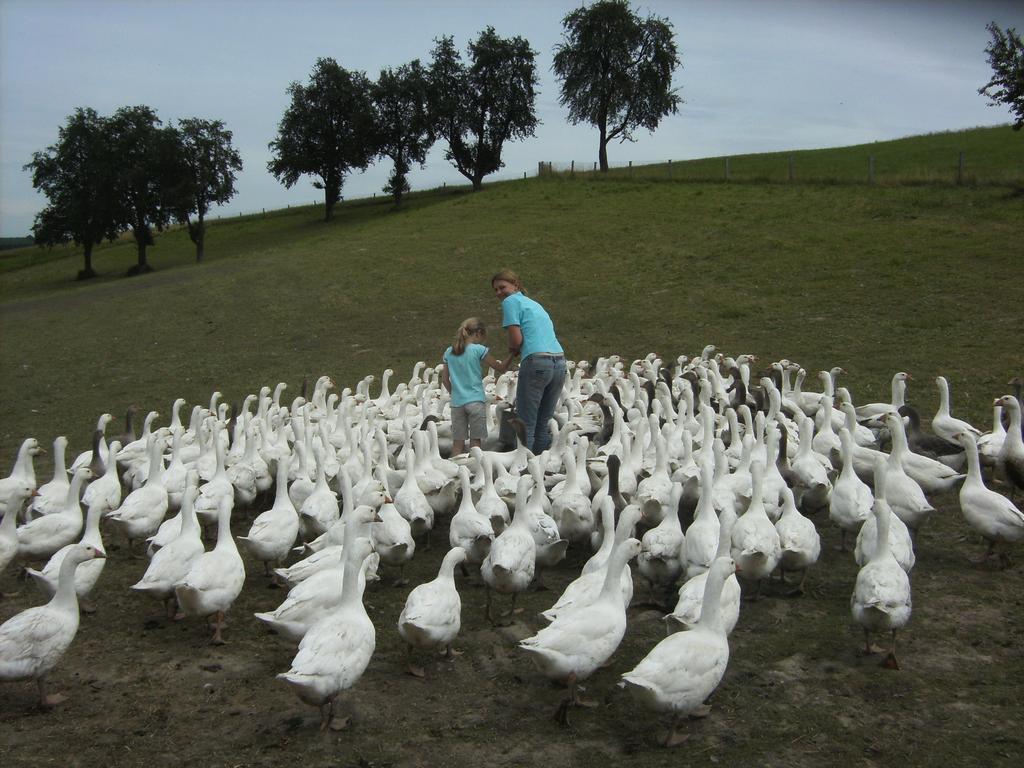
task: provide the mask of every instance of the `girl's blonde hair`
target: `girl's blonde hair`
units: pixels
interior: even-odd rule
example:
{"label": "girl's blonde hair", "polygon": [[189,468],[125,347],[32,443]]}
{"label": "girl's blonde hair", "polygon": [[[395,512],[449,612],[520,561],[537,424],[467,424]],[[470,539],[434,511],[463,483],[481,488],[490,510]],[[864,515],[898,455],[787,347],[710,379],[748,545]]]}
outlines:
{"label": "girl's blonde hair", "polygon": [[464,352],[471,336],[478,333],[482,334],[486,334],[486,328],[483,322],[477,317],[470,317],[463,321],[456,332],[452,347],[453,354],[460,355]]}

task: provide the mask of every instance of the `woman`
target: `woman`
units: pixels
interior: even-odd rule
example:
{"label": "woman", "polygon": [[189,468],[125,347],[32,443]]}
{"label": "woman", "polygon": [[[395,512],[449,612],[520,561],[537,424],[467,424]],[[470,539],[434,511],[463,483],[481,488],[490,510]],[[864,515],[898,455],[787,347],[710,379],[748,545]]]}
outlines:
{"label": "woman", "polygon": [[492,277],[492,286],[502,305],[502,325],[507,329],[509,353],[521,355],[515,408],[526,427],[526,445],[535,454],[539,454],[549,447],[552,439],[548,425],[559,399],[566,373],[566,365],[562,347],[558,341],[549,315],[539,303],[527,297],[523,292],[520,278],[512,270],[502,269]]}

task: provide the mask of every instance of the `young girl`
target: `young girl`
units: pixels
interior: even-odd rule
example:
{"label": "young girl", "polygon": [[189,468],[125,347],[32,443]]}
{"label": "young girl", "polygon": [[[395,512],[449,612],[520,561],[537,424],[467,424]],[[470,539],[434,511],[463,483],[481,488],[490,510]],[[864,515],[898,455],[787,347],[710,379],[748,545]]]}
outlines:
{"label": "young girl", "polygon": [[482,440],[487,434],[486,399],[482,379],[481,363],[485,363],[500,374],[508,369],[514,356],[511,352],[505,359],[500,361],[489,354],[489,349],[481,343],[486,335],[486,327],[477,317],[465,319],[457,330],[453,344],[447,348],[443,356],[443,383],[451,394],[451,411],[453,436],[452,456],[465,452],[465,442],[468,438],[472,447],[480,446]]}

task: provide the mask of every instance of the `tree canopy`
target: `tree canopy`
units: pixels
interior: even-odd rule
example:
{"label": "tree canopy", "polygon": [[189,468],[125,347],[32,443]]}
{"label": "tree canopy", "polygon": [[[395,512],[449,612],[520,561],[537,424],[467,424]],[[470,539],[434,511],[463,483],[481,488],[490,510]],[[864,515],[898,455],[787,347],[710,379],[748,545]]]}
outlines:
{"label": "tree canopy", "polygon": [[388,68],[382,70],[372,90],[376,114],[378,156],[390,158],[394,164],[393,172],[383,190],[393,197],[396,205],[400,204],[403,193],[409,191],[407,176],[413,162],[423,165],[434,138],[428,107],[428,93],[426,73],[418,59],[394,69]]}
{"label": "tree canopy", "polygon": [[152,269],[147,260],[146,248],[154,244],[153,229],[162,230],[173,218],[181,188],[181,159],[176,131],[172,128],[165,128],[153,109],[144,105],[119,108],[109,120],[111,142],[117,157],[116,190],[118,204],[117,217],[119,225],[132,231],[138,252],[138,263],[128,271],[129,275],[148,272]]}
{"label": "tree canopy", "polygon": [[[202,261],[205,250],[205,218],[211,206],[227,203],[235,194],[235,173],[241,171],[243,166],[241,156],[232,145],[232,132],[226,129],[222,121],[190,118],[177,121],[177,133],[181,179],[177,190],[175,218],[187,225],[190,238],[196,247],[196,260]],[[191,214],[196,214],[196,221],[191,221]]]}
{"label": "tree canopy", "polygon": [[1009,107],[1015,118],[1013,129],[1020,130],[1024,125],[1024,44],[1014,28],[1001,29],[994,21],[986,26],[991,35],[991,40],[985,51],[993,71],[992,77],[986,85],[979,89],[979,93],[988,97],[991,105],[1003,104]]}
{"label": "tree canopy", "polygon": [[627,0],[601,0],[592,5],[574,10],[563,18],[563,42],[555,47],[553,69],[561,82],[560,104],[569,108],[569,119],[574,124],[586,122],[599,130],[599,161],[602,172],[608,169],[607,144],[614,139],[632,142],[634,130],[641,127],[653,132],[663,117],[677,112],[682,100],[671,86],[673,73],[681,65],[669,20],[652,16],[642,20],[631,8]]}
{"label": "tree canopy", "polygon": [[49,204],[34,218],[33,233],[36,244],[52,246],[72,241],[84,248],[84,267],[78,274],[79,280],[96,276],[92,263],[92,248],[104,239],[114,239],[118,233],[116,211],[117,201],[114,183],[118,162],[110,142],[107,120],[91,109],[78,108],[58,131],[58,142],[44,150],[33,154],[33,159],[23,167],[32,172],[32,185],[46,195]]}
{"label": "tree canopy", "polygon": [[325,190],[325,219],[330,220],[335,205],[340,199],[344,177],[353,169],[365,169],[376,154],[373,104],[370,93],[371,83],[362,72],[348,72],[332,58],[319,58],[306,86],[294,81],[287,89],[292,99],[279,125],[277,138],[268,144],[274,156],[268,163],[268,170],[289,189],[304,175],[314,176],[314,187]]}
{"label": "tree canopy", "polygon": [[464,64],[451,36],[442,37],[436,41],[429,73],[431,113],[437,134],[447,142],[446,158],[479,190],[484,177],[503,167],[501,155],[504,142],[533,136],[538,122],[535,112],[536,83],[535,53],[523,37],[500,38],[492,27],[487,27],[467,48],[469,65]]}

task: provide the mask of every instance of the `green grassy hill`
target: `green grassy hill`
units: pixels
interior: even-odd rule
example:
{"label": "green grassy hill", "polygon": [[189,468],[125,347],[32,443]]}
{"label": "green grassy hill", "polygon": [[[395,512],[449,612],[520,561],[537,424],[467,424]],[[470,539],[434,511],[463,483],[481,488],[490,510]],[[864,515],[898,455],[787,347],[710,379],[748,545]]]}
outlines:
{"label": "green grassy hill", "polygon": [[[296,394],[302,377],[330,373],[342,387],[389,366],[405,376],[417,360],[436,361],[462,318],[480,314],[495,330],[493,342],[501,345],[500,316],[488,282],[497,267],[510,266],[522,273],[528,290],[549,307],[570,357],[693,353],[709,342],[730,352],[796,360],[810,370],[842,364],[857,402],[886,398],[891,373],[905,369],[915,376],[909,395],[929,414],[938,402],[932,378],[941,372],[952,380],[954,412],[986,426],[992,400],[1024,366],[1024,356],[1017,341],[1022,295],[1019,272],[1024,203],[1012,188],[992,185],[698,184],[556,176],[490,185],[480,194],[448,190],[413,195],[400,212],[381,199],[344,203],[330,224],[314,206],[215,222],[208,235],[208,261],[195,266],[191,243],[182,230],[160,234],[149,256],[157,271],[141,278],[120,278],[136,257],[130,241],[98,248],[93,259],[103,278],[83,284],[72,280],[81,260],[75,249],[13,251],[0,257],[0,331],[3,372],[0,395],[8,406],[0,436],[0,463],[8,464],[23,436],[34,435],[46,443],[62,432],[71,438],[70,451],[84,450],[99,412],[121,413],[129,403],[166,412],[175,396],[203,403],[216,388],[233,400],[283,379]],[[1024,137],[1000,128],[943,136],[989,142],[1020,167]],[[905,159],[923,154],[937,136],[900,141]]]}

